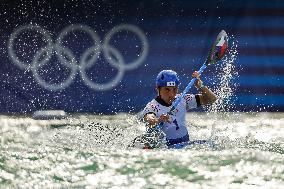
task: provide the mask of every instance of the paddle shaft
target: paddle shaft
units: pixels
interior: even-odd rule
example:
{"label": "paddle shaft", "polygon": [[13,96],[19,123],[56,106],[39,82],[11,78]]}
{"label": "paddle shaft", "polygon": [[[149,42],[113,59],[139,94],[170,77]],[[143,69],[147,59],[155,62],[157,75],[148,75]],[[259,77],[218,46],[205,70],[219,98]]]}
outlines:
{"label": "paddle shaft", "polygon": [[[171,114],[173,112],[180,102],[183,97],[184,99],[184,97],[188,92],[195,82],[196,80],[196,78],[192,78],[191,80],[186,87],[182,93],[174,102],[171,109],[168,113],[169,114]],[[199,72],[200,76],[205,69],[207,67],[206,64],[202,64],[204,65],[199,69],[198,74]]]}

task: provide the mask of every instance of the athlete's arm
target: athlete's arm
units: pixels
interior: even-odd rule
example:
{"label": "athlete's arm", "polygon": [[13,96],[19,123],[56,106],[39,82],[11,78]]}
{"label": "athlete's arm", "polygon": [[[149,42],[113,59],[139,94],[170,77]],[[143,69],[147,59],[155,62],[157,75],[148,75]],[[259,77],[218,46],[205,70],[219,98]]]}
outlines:
{"label": "athlete's arm", "polygon": [[200,90],[201,91],[201,95],[199,95],[200,104],[202,105],[206,105],[214,103],[217,99],[217,97],[208,87],[204,86],[203,85],[201,79],[200,81],[200,76],[198,72],[197,71],[193,73],[192,76],[197,78],[196,82],[195,83],[196,88]]}
{"label": "athlete's arm", "polygon": [[217,99],[217,97],[210,89],[205,86],[204,86],[200,88],[201,94],[202,95],[199,95],[200,100],[200,104],[202,105],[206,105],[214,103]]}

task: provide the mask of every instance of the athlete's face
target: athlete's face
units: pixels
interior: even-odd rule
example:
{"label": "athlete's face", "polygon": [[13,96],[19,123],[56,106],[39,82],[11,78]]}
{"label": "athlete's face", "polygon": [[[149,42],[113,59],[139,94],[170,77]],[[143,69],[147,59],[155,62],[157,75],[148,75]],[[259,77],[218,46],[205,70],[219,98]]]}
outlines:
{"label": "athlete's face", "polygon": [[165,86],[167,87],[160,87],[157,89],[161,98],[168,104],[171,104],[173,102],[178,91],[178,87],[177,86],[171,87]]}

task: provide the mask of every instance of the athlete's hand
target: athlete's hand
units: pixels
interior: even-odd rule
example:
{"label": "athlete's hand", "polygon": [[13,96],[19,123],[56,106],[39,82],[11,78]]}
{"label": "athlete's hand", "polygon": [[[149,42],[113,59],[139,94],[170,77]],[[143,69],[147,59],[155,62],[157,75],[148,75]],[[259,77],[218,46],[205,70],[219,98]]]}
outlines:
{"label": "athlete's hand", "polygon": [[150,114],[146,114],[144,118],[144,120],[148,123],[148,127],[152,128],[154,127],[161,122],[170,122],[170,118],[171,119],[169,115],[167,114],[163,114],[158,118],[154,115],[156,114],[151,113]]}
{"label": "athlete's hand", "polygon": [[159,119],[159,123],[162,122],[170,122],[170,116],[167,114],[163,114],[159,117],[158,121]]}
{"label": "athlete's hand", "polygon": [[195,85],[195,87],[199,89],[202,85],[203,83],[200,78],[200,74],[196,71],[192,74],[193,75],[191,76],[196,78]]}

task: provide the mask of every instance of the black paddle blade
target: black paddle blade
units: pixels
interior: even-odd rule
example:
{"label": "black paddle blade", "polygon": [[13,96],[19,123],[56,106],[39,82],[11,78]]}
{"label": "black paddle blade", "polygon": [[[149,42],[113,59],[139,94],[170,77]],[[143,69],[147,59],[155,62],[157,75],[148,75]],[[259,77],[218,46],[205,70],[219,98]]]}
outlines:
{"label": "black paddle blade", "polygon": [[215,63],[222,59],[226,52],[228,45],[228,38],[227,34],[223,29],[218,35],[214,43],[211,48],[207,58],[206,61],[206,65],[214,64]]}

